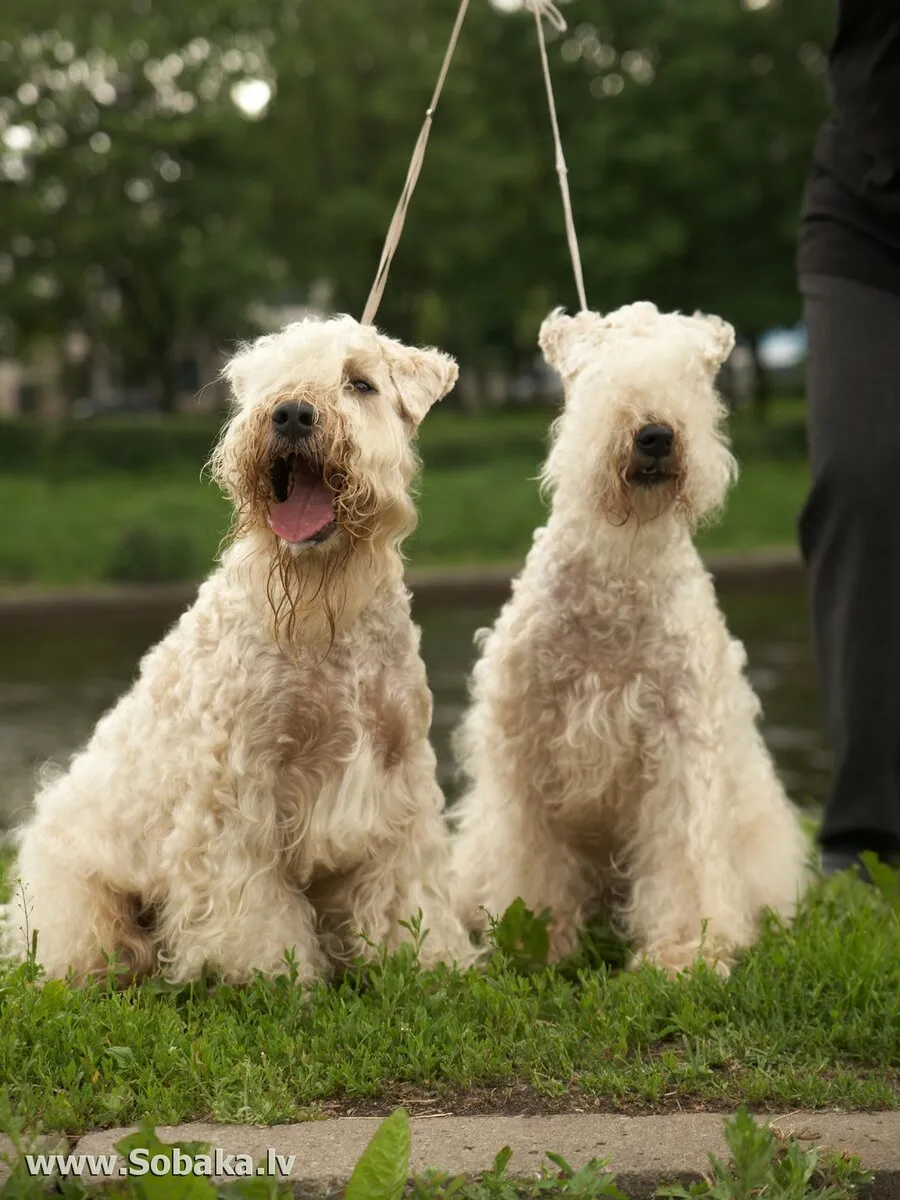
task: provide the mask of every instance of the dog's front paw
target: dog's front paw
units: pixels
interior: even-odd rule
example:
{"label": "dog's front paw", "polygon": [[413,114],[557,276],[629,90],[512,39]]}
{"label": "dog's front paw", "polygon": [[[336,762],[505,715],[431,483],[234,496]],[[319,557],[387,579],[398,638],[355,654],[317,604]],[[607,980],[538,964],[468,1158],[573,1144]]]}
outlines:
{"label": "dog's front paw", "polygon": [[686,945],[674,945],[649,948],[634,955],[629,964],[629,970],[638,970],[645,965],[663,971],[670,980],[680,975],[693,969],[699,962],[703,962],[721,978],[727,978],[731,971],[731,954],[723,948],[719,949],[697,943],[693,943]]}
{"label": "dog's front paw", "polygon": [[578,953],[582,944],[578,928],[573,926],[551,924],[549,932],[549,941],[547,959],[548,964],[558,963]]}

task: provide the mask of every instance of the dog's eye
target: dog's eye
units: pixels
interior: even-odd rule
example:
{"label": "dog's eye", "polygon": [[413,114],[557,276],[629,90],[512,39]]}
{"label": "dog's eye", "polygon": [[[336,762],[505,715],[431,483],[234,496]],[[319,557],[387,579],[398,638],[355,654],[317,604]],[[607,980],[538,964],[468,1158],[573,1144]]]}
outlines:
{"label": "dog's eye", "polygon": [[351,388],[361,394],[367,394],[375,392],[375,387],[365,379],[359,378],[354,378],[349,381]]}

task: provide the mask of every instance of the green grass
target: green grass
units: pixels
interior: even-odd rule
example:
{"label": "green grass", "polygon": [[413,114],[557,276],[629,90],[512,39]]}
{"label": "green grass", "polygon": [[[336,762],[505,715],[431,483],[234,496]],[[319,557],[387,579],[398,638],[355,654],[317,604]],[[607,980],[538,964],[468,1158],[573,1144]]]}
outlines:
{"label": "green grass", "polygon": [[577,960],[550,969],[531,966],[506,946],[483,972],[418,972],[413,951],[353,972],[339,981],[300,992],[286,977],[241,989],[205,984],[174,990],[150,982],[118,992],[109,979],[78,991],[59,981],[36,986],[32,965],[0,968],[0,1078],[6,1081],[13,1110],[31,1127],[74,1132],[149,1118],[168,1125],[190,1119],[275,1124],[360,1106],[381,1111],[426,1095],[462,1109],[586,1107],[641,1109],[672,1106],[731,1109],[742,1103],[770,1109],[827,1106],[855,1109],[894,1108],[900,1102],[900,882],[894,876],[878,890],[841,877],[813,890],[792,929],[767,925],[758,944],[725,982],[704,967],[675,982],[649,969],[629,974],[610,967],[610,945],[595,938]]}
{"label": "green grass", "polygon": [[[0,510],[9,515],[0,528],[0,585],[74,586],[108,582],[151,582],[200,579],[207,574],[228,521],[228,508],[215,487],[200,478],[200,470],[178,462],[155,471],[127,473],[108,470],[46,476],[29,472],[0,475]],[[534,528],[543,522],[545,513],[535,480],[544,453],[549,415],[545,410],[474,417],[438,414],[423,426],[422,449],[425,466],[420,486],[420,525],[407,546],[411,566],[519,563],[529,547]],[[788,545],[794,542],[794,524],[807,487],[807,470],[796,435],[800,412],[795,403],[776,407],[762,431],[745,415],[735,419],[734,435],[743,470],[721,523],[701,533],[700,546],[705,551],[725,551]]]}

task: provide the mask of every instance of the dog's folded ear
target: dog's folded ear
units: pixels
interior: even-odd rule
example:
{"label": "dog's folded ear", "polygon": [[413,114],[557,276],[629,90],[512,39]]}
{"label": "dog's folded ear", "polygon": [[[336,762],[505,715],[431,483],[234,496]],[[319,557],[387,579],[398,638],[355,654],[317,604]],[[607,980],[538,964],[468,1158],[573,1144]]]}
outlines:
{"label": "dog's folded ear", "polygon": [[568,315],[559,307],[547,316],[541,325],[538,338],[539,345],[546,361],[566,382],[572,380],[585,365],[589,358],[591,349],[603,336],[604,320],[595,312],[583,311],[573,316]]}
{"label": "dog's folded ear", "polygon": [[701,324],[708,338],[709,344],[709,349],[704,356],[711,368],[716,371],[726,362],[735,346],[735,330],[728,322],[717,316],[695,312],[694,319]]}
{"label": "dog's folded ear", "polygon": [[240,347],[231,359],[225,363],[220,372],[222,378],[228,383],[235,401],[240,402],[246,393],[248,385],[249,361],[252,350],[252,346],[248,344]]}
{"label": "dog's folded ear", "polygon": [[273,354],[277,364],[281,334],[266,334],[254,340],[241,343],[234,354],[222,367],[220,377],[226,381],[230,388],[235,402],[239,407],[247,400],[250,392],[258,390],[261,378],[261,367],[263,378],[270,373],[267,369],[271,364]]}
{"label": "dog's folded ear", "polygon": [[574,318],[566,314],[562,308],[557,308],[544,319],[539,331],[538,342],[547,364],[565,378],[572,373],[566,368],[567,356],[566,347],[574,325]]}
{"label": "dog's folded ear", "polygon": [[414,425],[418,425],[432,406],[452,390],[458,376],[458,363],[449,355],[436,349],[402,348],[391,353],[391,369],[402,405]]}

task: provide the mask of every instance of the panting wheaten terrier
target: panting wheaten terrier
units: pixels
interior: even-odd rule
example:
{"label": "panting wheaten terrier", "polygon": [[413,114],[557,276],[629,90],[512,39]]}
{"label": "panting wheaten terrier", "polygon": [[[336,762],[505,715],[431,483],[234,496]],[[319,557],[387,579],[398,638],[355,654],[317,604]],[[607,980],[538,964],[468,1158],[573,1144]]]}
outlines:
{"label": "panting wheaten terrier", "polygon": [[553,508],[493,629],[485,632],[471,685],[472,699],[456,743],[469,788],[459,804],[454,854],[456,904],[465,922],[473,928],[520,896],[533,911],[551,908],[551,957],[576,950],[580,926],[601,909],[613,914],[641,959],[676,973],[701,956],[725,973],[735,950],[752,942],[764,908],[791,917],[805,878],[806,844],[758,729],[759,703],[746,677],[744,648],[729,636],[712,584],[691,541],[695,523],[721,506],[736,469],[721,427],[725,412],[714,389],[717,372],[733,346],[733,330],[718,318],[661,313],[650,303],[635,303],[610,315],[553,313],[543,324],[539,340],[547,360],[564,378],[566,398],[543,474]]}
{"label": "panting wheaten terrier", "polygon": [[450,909],[447,882],[449,850],[430,734],[431,702],[398,547],[416,522],[408,489],[418,465],[411,442],[419,421],[456,382],[456,363],[438,351],[413,349],[343,317],[293,324],[246,347],[225,368],[237,402],[212,459],[214,474],[236,506],[234,538],[189,611],[144,659],[135,685],[102,720],[65,772],[46,780],[18,840],[18,900],[8,906],[6,940],[23,952],[28,931],[37,930],[37,956],[50,978],[72,973],[79,980],[104,969],[105,955],[115,955],[127,976],[158,972],[173,981],[188,981],[208,965],[231,983],[285,970],[287,950],[301,983],[323,975],[334,962],[411,936],[400,924],[423,910],[422,963],[471,958],[470,940]]}

